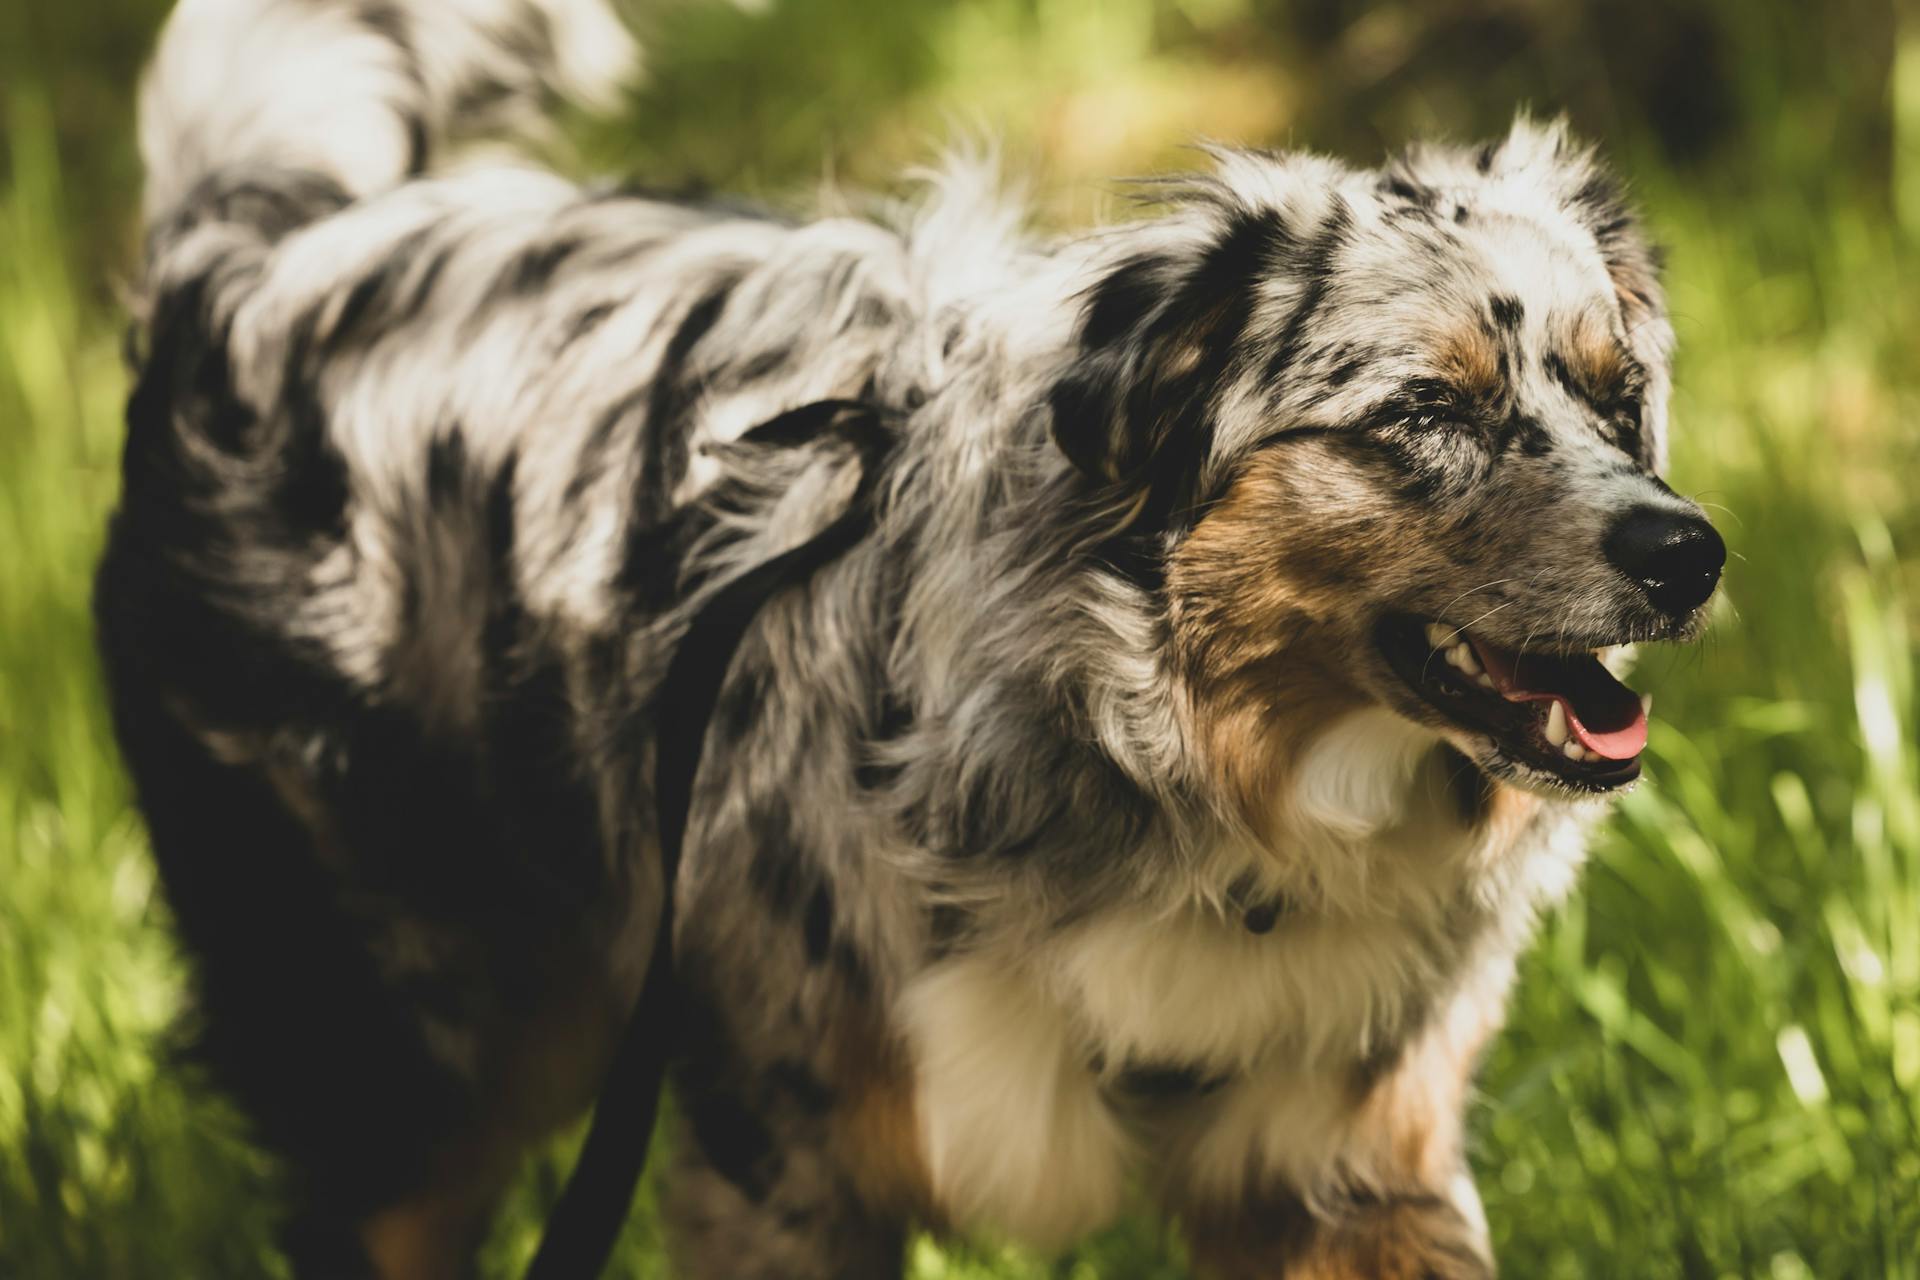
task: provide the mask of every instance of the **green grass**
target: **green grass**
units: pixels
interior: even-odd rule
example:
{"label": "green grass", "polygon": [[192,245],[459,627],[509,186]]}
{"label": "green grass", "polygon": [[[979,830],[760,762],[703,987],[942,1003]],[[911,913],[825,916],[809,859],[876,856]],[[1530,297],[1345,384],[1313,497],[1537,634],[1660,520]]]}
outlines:
{"label": "green grass", "polygon": [[[1920,697],[1913,658],[1920,607],[1920,517],[1907,492],[1920,470],[1920,293],[1912,270],[1920,226],[1920,30],[1907,26],[1897,43],[1876,163],[1799,115],[1776,135],[1756,116],[1715,163],[1677,169],[1628,120],[1618,138],[1672,254],[1671,287],[1680,340],[1674,484],[1713,505],[1735,555],[1711,640],[1691,652],[1650,656],[1643,681],[1659,695],[1649,783],[1620,806],[1577,897],[1542,926],[1473,1112],[1473,1156],[1507,1274],[1531,1277],[1920,1277]],[[165,1053],[181,975],[102,710],[86,608],[89,575],[113,492],[124,376],[112,282],[128,261],[124,83],[34,58],[13,13],[0,23],[5,155],[0,191],[0,1277],[250,1276],[273,1271],[267,1243],[274,1172],[247,1148],[238,1122]],[[592,129],[588,152],[675,178],[697,173],[771,192],[805,187],[831,152],[856,176],[882,177],[952,118],[984,120],[1051,175],[1042,193],[1052,217],[1085,220],[1105,202],[1086,176],[1165,164],[1182,134],[1284,134],[1290,91],[1254,94],[1250,58],[1284,64],[1285,49],[1226,47],[1265,4],[919,3],[874,24],[852,50],[805,44],[805,14],[855,21],[847,0],[808,0],[801,18],[668,11],[661,88],[641,105],[640,135]],[[1146,1280],[1183,1274],[1174,1245],[1139,1219],[1056,1264],[994,1251],[915,1250],[916,1277]],[[526,1257],[565,1162],[546,1160],[522,1180],[488,1251],[489,1274],[511,1274]],[[71,18],[63,46],[122,65],[140,45],[152,0],[117,0],[103,34]],[[658,1275],[651,1214],[639,1214],[621,1256],[626,1275]],[[1476,125],[1407,90],[1393,117]],[[1752,97],[1799,37],[1788,29],[1742,86]],[[1141,129],[1091,129],[1117,103]],[[705,91],[733,63],[768,69]]]}

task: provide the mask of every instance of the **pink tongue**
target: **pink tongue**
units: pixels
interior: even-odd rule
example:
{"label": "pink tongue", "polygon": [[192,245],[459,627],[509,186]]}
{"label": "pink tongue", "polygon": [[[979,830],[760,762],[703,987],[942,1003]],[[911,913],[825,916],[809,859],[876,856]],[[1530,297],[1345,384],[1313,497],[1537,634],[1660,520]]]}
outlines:
{"label": "pink tongue", "polygon": [[1611,760],[1630,760],[1646,746],[1648,730],[1645,710],[1638,695],[1619,682],[1592,655],[1573,656],[1518,654],[1469,636],[1478,658],[1503,697],[1510,701],[1552,701],[1560,703],[1573,736],[1589,751]]}

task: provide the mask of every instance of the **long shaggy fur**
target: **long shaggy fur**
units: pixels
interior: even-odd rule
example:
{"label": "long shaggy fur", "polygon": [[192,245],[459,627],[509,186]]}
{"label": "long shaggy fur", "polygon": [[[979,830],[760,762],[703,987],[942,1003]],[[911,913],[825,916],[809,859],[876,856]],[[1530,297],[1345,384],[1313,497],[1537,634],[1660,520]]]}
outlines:
{"label": "long shaggy fur", "polygon": [[1390,608],[1482,627],[1508,645],[1577,648],[1680,633],[1601,554],[1607,522],[1629,503],[1691,511],[1660,482],[1670,337],[1649,252],[1613,184],[1559,126],[1526,123],[1479,149],[1417,148],[1375,172],[1308,155],[1219,150],[1211,173],[1161,184],[1154,217],[1060,240],[1033,237],[979,169],[954,168],[905,216],[801,222],[572,184],[499,155],[448,163],[473,134],[527,131],[549,93],[604,102],[632,59],[628,40],[595,0],[186,0],[170,23],[141,98],[149,238],[123,494],[97,590],[115,716],[182,935],[197,960],[204,1057],[297,1178],[291,1249],[308,1272],[430,1276],[458,1269],[516,1159],[592,1099],[649,950],[655,906],[650,710],[679,631],[709,591],[830,520],[850,478],[833,446],[768,454],[739,436],[782,410],[831,396],[872,400],[903,423],[871,539],[765,608],[735,662],[705,748],[674,929],[694,1017],[675,1071],[683,1124],[670,1213],[687,1276],[893,1276],[914,1223],[1062,1245],[1146,1195],[1187,1220],[1197,1256],[1224,1275],[1487,1275],[1492,1261],[1458,1140],[1461,1099],[1537,907],[1567,891],[1591,806],[1419,701],[1379,656],[1370,628]]}

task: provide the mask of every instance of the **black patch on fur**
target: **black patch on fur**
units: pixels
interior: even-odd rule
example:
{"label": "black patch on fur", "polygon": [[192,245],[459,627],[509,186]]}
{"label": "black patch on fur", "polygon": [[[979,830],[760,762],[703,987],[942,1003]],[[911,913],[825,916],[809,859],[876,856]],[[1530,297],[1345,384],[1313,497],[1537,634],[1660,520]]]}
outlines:
{"label": "black patch on fur", "polygon": [[1165,256],[1141,256],[1125,261],[1108,273],[1091,292],[1081,325],[1081,344],[1088,351],[1097,352],[1112,346],[1134,330],[1168,292],[1168,277],[1173,265]]}
{"label": "black patch on fur", "polygon": [[1549,350],[1543,358],[1543,366],[1549,377],[1569,395],[1582,401],[1587,401],[1587,395],[1584,389],[1573,375],[1570,366],[1558,350]]}
{"label": "black patch on fur", "polygon": [[445,270],[458,248],[457,244],[445,244],[436,249],[419,275],[411,291],[393,307],[390,324],[395,327],[410,323],[423,311]]}
{"label": "black patch on fur", "polygon": [[861,790],[870,792],[885,789],[899,774],[899,765],[881,762],[876,749],[897,741],[911,731],[914,721],[912,708],[890,692],[883,698],[878,724],[859,746],[860,761],[855,768],[855,783]]}
{"label": "black patch on fur", "polygon": [[1642,466],[1651,466],[1652,458],[1645,435],[1643,390],[1646,379],[1644,370],[1629,361],[1622,379],[1614,386],[1592,388],[1574,374],[1567,360],[1559,351],[1550,349],[1543,357],[1543,367],[1553,382],[1570,397],[1590,409],[1602,419],[1608,441]]}
{"label": "black patch on fur", "polygon": [[1402,175],[1390,174],[1381,179],[1381,188],[1383,192],[1393,198],[1424,207],[1432,205],[1437,197],[1433,189],[1414,182]]}
{"label": "black patch on fur", "polygon": [[651,394],[650,388],[644,386],[622,397],[601,414],[587,434],[566,490],[567,503],[571,506],[582,498],[588,488],[604,474],[611,461],[617,439],[624,441],[621,430],[624,425],[634,421]]}
{"label": "black patch on fur", "polygon": [[1266,364],[1266,377],[1269,382],[1277,384],[1288,374],[1296,363],[1307,327],[1324,298],[1336,255],[1345,244],[1351,229],[1352,215],[1344,201],[1338,201],[1315,236],[1296,252],[1294,266],[1303,281],[1302,291]]}
{"label": "black patch on fur", "polygon": [[503,270],[495,292],[505,298],[525,297],[539,293],[548,287],[562,266],[583,249],[583,242],[577,238],[563,238],[550,243],[534,246],[517,255]]}
{"label": "black patch on fur", "polygon": [[745,836],[749,846],[747,869],[748,882],[779,919],[792,919],[802,910],[802,899],[811,871],[800,851],[795,847],[786,821],[762,809],[749,810]]}
{"label": "black patch on fur", "polygon": [[948,954],[965,937],[972,927],[973,914],[965,908],[949,902],[937,902],[930,908],[928,916],[929,939],[936,958]]}
{"label": "black patch on fur", "polygon": [[384,332],[388,311],[399,292],[400,283],[411,269],[415,258],[431,232],[422,230],[410,234],[392,246],[377,264],[357,279],[348,291],[326,340],[326,350],[330,355],[355,339],[372,339]]}
{"label": "black patch on fur", "polygon": [[761,721],[769,693],[769,679],[764,667],[755,663],[737,663],[728,677],[716,704],[713,720],[714,728],[727,744],[741,743]]}
{"label": "black patch on fur", "polygon": [[402,120],[408,139],[408,155],[405,172],[408,178],[417,177],[425,173],[430,152],[430,134],[425,118],[416,112],[406,112]]}
{"label": "black patch on fur", "polygon": [[1110,539],[1100,545],[1093,555],[1094,561],[1116,576],[1130,583],[1152,596],[1157,596],[1164,590],[1166,577],[1166,539],[1150,529]]}
{"label": "black patch on fur", "polygon": [[353,197],[333,178],[313,171],[289,171],[264,167],[224,168],[200,180],[172,211],[156,221],[148,234],[149,245],[162,246],[178,240],[198,226],[214,223],[229,223],[251,228],[271,245],[289,233],[336,212],[350,204]]}
{"label": "black patch on fur", "polygon": [[1552,437],[1535,417],[1514,410],[1502,425],[1499,435],[1501,449],[1506,450],[1518,449],[1528,457],[1543,457],[1552,451]]}
{"label": "black patch on fur", "polygon": [[1523,303],[1516,297],[1509,295],[1494,295],[1489,302],[1489,314],[1493,323],[1498,330],[1509,333],[1518,331],[1524,319],[1525,311]]}
{"label": "black patch on fur", "polygon": [[[1286,234],[1276,210],[1237,213],[1220,237],[1183,276],[1176,265],[1161,259],[1135,259],[1114,270],[1094,289],[1082,323],[1083,368],[1054,387],[1055,435],[1083,470],[1117,479],[1151,473],[1155,484],[1179,488],[1211,442],[1211,400],[1232,360],[1254,304],[1255,291]],[[1089,446],[1104,440],[1110,452],[1089,452]]]}
{"label": "black patch on fur", "polygon": [[410,35],[403,15],[397,6],[387,0],[364,0],[358,8],[357,19],[362,26],[400,48],[411,60],[412,52]]}
{"label": "black patch on fur", "polygon": [[861,296],[850,312],[849,325],[853,327],[881,328],[893,324],[898,317],[895,305],[884,297],[869,293]]}
{"label": "black patch on fur", "polygon": [[699,1083],[693,1070],[680,1072],[676,1095],[701,1154],[714,1171],[755,1205],[763,1202],[776,1184],[784,1167],[784,1158],[775,1139],[764,1123],[729,1090],[719,1085]]}
{"label": "black patch on fur", "polygon": [[[439,245],[416,272],[416,265],[435,231],[421,228],[392,245],[379,262],[354,281],[341,304],[320,353],[330,358],[353,345],[365,347],[412,323],[425,308],[459,245],[451,243]],[[312,327],[316,327],[331,301],[324,299],[315,305]]]}
{"label": "black patch on fur", "polygon": [[1357,355],[1343,354],[1342,358],[1323,376],[1323,381],[1328,387],[1337,389],[1344,386],[1354,378],[1364,366],[1364,361]]}
{"label": "black patch on fur", "polygon": [[831,969],[838,978],[846,992],[855,999],[868,999],[874,990],[872,976],[864,955],[850,942],[842,938],[834,940],[829,957]]}
{"label": "black patch on fur", "polygon": [[608,302],[596,304],[577,313],[567,322],[561,344],[563,350],[590,335],[617,309],[616,304]]}
{"label": "black patch on fur", "polygon": [[817,1077],[806,1063],[793,1058],[781,1057],[767,1067],[768,1083],[777,1091],[810,1115],[823,1115],[832,1108],[836,1100],[834,1091]]}
{"label": "black patch on fur", "polygon": [[1258,284],[1291,247],[1291,239],[1277,210],[1238,211],[1218,238],[1185,273],[1168,258],[1135,258],[1116,268],[1094,288],[1082,320],[1083,359],[1049,391],[1054,439],[1081,472],[1104,482],[1146,487],[1147,493],[1128,532],[1094,549],[1093,558],[1146,590],[1157,591],[1164,576],[1164,533],[1182,523],[1193,504],[1202,465],[1212,448],[1214,405],[1222,383],[1240,355],[1240,341],[1253,312]]}
{"label": "black patch on fur", "polygon": [[699,384],[686,370],[696,347],[716,323],[737,284],[737,277],[729,276],[716,281],[688,308],[670,339],[646,396],[646,416],[634,517],[643,525],[656,525],[668,515],[672,494],[685,474],[688,458],[690,424],[686,417],[698,398]]}
{"label": "black patch on fur", "polygon": [[451,506],[463,497],[469,473],[464,434],[457,423],[429,443],[427,450],[425,489],[430,505],[443,508]]}
{"label": "black patch on fur", "polygon": [[715,378],[716,384],[730,389],[745,387],[780,372],[791,364],[795,353],[792,345],[774,347],[758,352],[745,360],[729,366]]}
{"label": "black patch on fur", "polygon": [[1570,203],[1597,239],[1619,233],[1630,225],[1623,189],[1615,178],[1605,171],[1596,169],[1589,174],[1570,199]]}
{"label": "black patch on fur", "polygon": [[832,890],[825,879],[821,878],[815,884],[807,902],[802,921],[802,930],[808,959],[811,964],[818,965],[826,961],[833,938],[834,911]]}

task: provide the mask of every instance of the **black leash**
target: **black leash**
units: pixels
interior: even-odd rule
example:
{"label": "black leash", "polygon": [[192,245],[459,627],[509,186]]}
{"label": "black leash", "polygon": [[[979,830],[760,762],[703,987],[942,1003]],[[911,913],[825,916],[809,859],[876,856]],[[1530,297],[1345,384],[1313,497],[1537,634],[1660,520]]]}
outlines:
{"label": "black leash", "polygon": [[664,894],[647,973],[597,1101],[585,1144],[548,1222],[526,1280],[591,1280],[602,1272],[628,1212],[647,1157],[667,1066],[681,1021],[678,991],[673,979],[674,886],[706,730],[733,657],[751,621],[778,590],[802,581],[860,541],[872,527],[874,482],[892,443],[878,408],[858,401],[824,400],[788,412],[743,434],[741,443],[786,449],[837,437],[855,448],[859,469],[858,485],[844,512],[812,538],[752,568],[718,590],[695,614],[672,658],[661,687],[656,724],[655,786]]}

